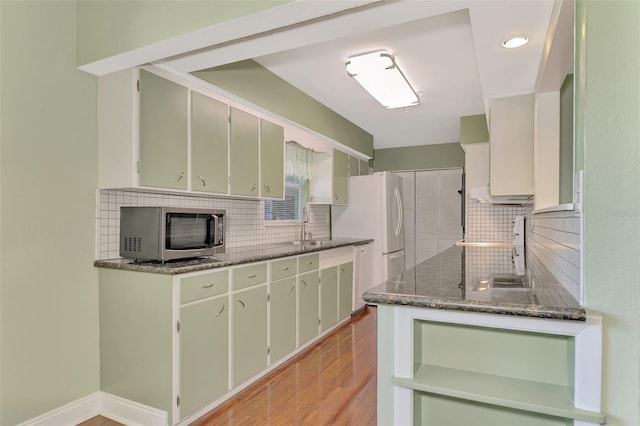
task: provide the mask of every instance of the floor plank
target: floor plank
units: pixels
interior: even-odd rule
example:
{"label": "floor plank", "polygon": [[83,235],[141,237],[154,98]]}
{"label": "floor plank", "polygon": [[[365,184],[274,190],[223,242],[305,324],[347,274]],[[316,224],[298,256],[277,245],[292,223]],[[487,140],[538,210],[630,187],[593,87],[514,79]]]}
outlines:
{"label": "floor plank", "polygon": [[195,422],[193,426],[243,425],[376,425],[376,308],[368,307],[364,312],[352,318],[351,322],[342,327],[240,394]]}

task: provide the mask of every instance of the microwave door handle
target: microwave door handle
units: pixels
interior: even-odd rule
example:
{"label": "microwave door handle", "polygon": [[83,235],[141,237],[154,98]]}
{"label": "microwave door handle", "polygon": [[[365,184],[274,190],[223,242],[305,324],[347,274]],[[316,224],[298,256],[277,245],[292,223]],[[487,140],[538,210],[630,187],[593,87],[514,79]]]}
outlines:
{"label": "microwave door handle", "polygon": [[212,246],[214,246],[218,244],[219,238],[219,217],[216,215],[212,215],[212,218],[214,222],[214,231],[213,242]]}

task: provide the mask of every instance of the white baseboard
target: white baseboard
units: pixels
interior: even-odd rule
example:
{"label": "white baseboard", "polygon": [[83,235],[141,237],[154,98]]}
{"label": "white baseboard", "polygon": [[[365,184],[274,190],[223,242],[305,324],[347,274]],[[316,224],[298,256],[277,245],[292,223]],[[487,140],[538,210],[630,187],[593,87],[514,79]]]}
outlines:
{"label": "white baseboard", "polygon": [[101,392],[101,406],[100,415],[130,426],[166,426],[168,423],[168,417],[167,412],[103,392]]}
{"label": "white baseboard", "polygon": [[167,412],[132,401],[104,392],[96,392],[91,394],[21,424],[18,426],[74,426],[96,416],[100,415],[129,426],[168,426],[168,417]]}
{"label": "white baseboard", "polygon": [[28,421],[20,424],[20,426],[47,426],[76,425],[98,415],[100,407],[101,392],[94,392],[94,393],[67,404]]}

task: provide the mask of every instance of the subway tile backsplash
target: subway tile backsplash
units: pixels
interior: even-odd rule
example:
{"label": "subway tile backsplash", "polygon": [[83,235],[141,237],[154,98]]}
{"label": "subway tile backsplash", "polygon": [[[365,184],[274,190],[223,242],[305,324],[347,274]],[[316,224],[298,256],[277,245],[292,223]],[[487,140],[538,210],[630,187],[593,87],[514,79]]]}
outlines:
{"label": "subway tile backsplash", "polygon": [[562,284],[565,288],[577,301],[582,302],[581,278],[581,251],[582,213],[570,211],[564,212],[554,212],[535,214],[531,216],[530,224],[527,228],[527,236],[528,252],[533,255],[544,265],[554,278]]}
{"label": "subway tile backsplash", "polygon": [[468,197],[467,204],[465,240],[469,242],[513,242],[513,220],[516,215],[527,216],[531,214],[532,208],[531,204],[521,206],[501,205],[487,204],[481,203]]}
{"label": "subway tile backsplash", "polygon": [[[299,239],[300,225],[266,225],[263,220],[264,212],[264,201],[258,200],[221,198],[124,190],[97,190],[96,195],[96,259],[119,258],[119,232],[120,206],[159,206],[225,209],[227,213],[226,234],[226,247],[235,247],[258,244],[273,243]],[[305,230],[312,233],[314,239],[330,238],[330,207],[326,205],[309,205],[309,222]]]}

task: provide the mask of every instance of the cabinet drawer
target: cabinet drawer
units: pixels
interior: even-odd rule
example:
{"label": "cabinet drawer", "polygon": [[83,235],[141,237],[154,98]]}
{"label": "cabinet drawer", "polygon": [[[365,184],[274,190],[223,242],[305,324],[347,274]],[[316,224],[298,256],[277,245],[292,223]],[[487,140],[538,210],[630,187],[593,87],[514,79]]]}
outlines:
{"label": "cabinet drawer", "polygon": [[267,263],[259,263],[233,269],[233,276],[232,280],[233,284],[233,290],[236,290],[252,286],[258,284],[263,283],[267,281]]}
{"label": "cabinet drawer", "polygon": [[224,270],[180,279],[180,302],[181,304],[221,294],[228,291],[228,271]]}
{"label": "cabinet drawer", "polygon": [[298,273],[302,273],[318,269],[319,262],[319,258],[318,254],[313,254],[311,255],[302,256],[298,258]]}
{"label": "cabinet drawer", "polygon": [[293,257],[277,261],[271,262],[271,279],[272,281],[292,276],[297,273],[297,258]]}

